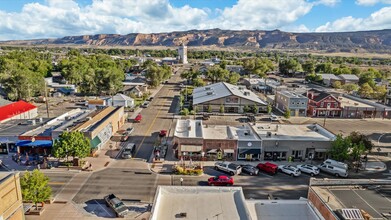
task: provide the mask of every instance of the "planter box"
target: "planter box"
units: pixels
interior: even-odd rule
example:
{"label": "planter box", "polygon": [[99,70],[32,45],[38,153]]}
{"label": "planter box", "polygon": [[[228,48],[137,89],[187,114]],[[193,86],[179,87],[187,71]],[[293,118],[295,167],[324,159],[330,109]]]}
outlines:
{"label": "planter box", "polygon": [[43,207],[38,207],[38,211],[35,207],[30,208],[27,212],[26,210],[25,215],[40,215],[44,212],[45,208]]}

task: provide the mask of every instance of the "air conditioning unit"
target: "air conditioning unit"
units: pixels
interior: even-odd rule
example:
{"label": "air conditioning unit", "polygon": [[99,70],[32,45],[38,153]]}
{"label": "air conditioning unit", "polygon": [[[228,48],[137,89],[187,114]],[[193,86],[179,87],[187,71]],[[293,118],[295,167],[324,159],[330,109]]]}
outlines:
{"label": "air conditioning unit", "polygon": [[209,87],[205,87],[205,90],[211,90],[211,88]]}
{"label": "air conditioning unit", "polygon": [[209,95],[213,95],[213,92],[208,92],[205,94]]}

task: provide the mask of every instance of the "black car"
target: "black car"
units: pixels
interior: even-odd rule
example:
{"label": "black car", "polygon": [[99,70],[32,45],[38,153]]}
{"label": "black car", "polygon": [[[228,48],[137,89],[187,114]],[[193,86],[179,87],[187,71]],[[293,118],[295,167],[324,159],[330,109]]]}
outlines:
{"label": "black car", "polygon": [[242,168],[242,173],[246,173],[252,176],[254,175],[258,175],[259,171],[260,170],[256,167],[248,164],[249,165],[243,165]]}

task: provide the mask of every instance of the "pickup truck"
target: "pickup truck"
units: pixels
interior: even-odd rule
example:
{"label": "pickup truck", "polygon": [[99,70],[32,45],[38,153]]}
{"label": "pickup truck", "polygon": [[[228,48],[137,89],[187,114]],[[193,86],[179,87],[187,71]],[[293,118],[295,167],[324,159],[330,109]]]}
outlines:
{"label": "pickup truck", "polygon": [[117,217],[125,217],[128,212],[128,209],[122,201],[117,197],[113,194],[110,194],[106,196],[105,195],[104,199],[106,203],[107,206],[112,208],[114,211]]}
{"label": "pickup truck", "polygon": [[236,175],[240,174],[242,170],[240,165],[234,164],[235,163],[225,162],[216,162],[215,165],[215,170],[218,170],[229,173],[231,175]]}

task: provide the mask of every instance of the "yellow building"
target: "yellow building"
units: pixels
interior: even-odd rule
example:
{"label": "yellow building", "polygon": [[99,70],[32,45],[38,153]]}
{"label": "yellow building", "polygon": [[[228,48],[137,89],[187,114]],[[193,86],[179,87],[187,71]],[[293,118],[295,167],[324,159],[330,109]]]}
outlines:
{"label": "yellow building", "polygon": [[22,198],[21,190],[19,173],[7,172],[0,172],[0,219],[13,220],[25,220]]}

